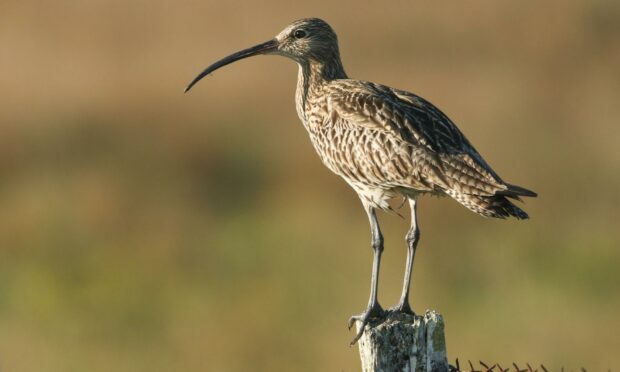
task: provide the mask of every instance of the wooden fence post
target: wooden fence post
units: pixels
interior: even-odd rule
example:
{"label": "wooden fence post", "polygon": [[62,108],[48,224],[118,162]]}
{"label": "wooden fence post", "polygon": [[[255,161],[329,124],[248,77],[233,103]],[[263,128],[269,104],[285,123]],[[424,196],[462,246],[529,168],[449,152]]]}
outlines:
{"label": "wooden fence post", "polygon": [[[447,372],[449,367],[447,359],[443,317],[435,311],[427,310],[423,316],[390,313],[386,319],[367,325],[362,336],[358,342],[363,372]],[[356,324],[359,331],[360,322]]]}

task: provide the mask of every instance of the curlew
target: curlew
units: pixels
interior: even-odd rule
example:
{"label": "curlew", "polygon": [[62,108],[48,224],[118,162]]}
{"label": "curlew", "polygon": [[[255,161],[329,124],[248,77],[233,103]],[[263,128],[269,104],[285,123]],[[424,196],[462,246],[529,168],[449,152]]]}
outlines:
{"label": "curlew", "polygon": [[201,79],[212,72],[235,61],[255,55],[280,55],[294,60],[299,66],[296,100],[297,113],[309,135],[315,149],[325,166],[341,177],[357,192],[369,219],[372,237],[373,259],[369,302],[365,311],[350,318],[349,328],[357,321],[362,322],[352,344],[357,342],[370,318],[382,318],[387,312],[378,304],[377,295],[380,262],[384,244],[375,210],[391,210],[388,201],[395,197],[404,197],[410,206],[411,224],[406,236],[407,254],[402,292],[399,303],[388,311],[413,314],[409,301],[409,297],[413,264],[420,233],[416,216],[416,204],[419,196],[426,194],[449,196],[470,210],[485,217],[527,219],[528,215],[509,200],[537,196],[533,191],[504,182],[475,149],[453,122],[441,111],[428,101],[412,93],[371,82],[349,79],[341,62],[336,34],[325,21],[314,18],[295,21],[270,40],[226,57],[208,67],[187,86],[186,93]]}

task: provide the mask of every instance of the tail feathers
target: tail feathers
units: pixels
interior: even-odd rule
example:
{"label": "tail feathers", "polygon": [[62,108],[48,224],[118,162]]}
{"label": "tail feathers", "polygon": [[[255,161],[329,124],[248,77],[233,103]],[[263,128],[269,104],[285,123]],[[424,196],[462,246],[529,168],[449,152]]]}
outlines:
{"label": "tail feathers", "polygon": [[512,216],[518,219],[528,219],[529,217],[527,213],[515,205],[509,200],[503,196],[496,195],[491,197],[481,197],[479,201],[484,208],[485,212],[489,213],[489,217],[502,218],[506,218]]}
{"label": "tail feathers", "polygon": [[507,185],[507,190],[502,192],[499,192],[498,194],[507,196],[512,198],[519,199],[519,196],[532,197],[537,197],[537,193],[534,192],[525,188],[516,185],[508,184]]}
{"label": "tail feathers", "polygon": [[[518,219],[528,219],[529,217],[527,213],[512,203],[506,196],[497,194],[492,196],[483,196],[463,194],[455,194],[449,193],[449,195],[470,210],[483,216],[504,219],[512,216]],[[518,195],[513,195],[517,198],[518,198]]]}

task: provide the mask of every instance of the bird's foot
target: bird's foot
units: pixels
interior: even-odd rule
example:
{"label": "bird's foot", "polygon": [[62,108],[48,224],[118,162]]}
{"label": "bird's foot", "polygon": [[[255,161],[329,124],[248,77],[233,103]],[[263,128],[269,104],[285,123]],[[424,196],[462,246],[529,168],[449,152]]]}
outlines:
{"label": "bird's foot", "polygon": [[348,322],[348,327],[350,330],[357,321],[361,322],[359,329],[355,337],[350,344],[352,346],[360,339],[364,331],[366,326],[371,318],[376,318],[380,319],[385,317],[386,313],[381,306],[377,303],[373,304],[375,305],[370,306],[362,313],[351,317]]}
{"label": "bird's foot", "polygon": [[416,315],[414,311],[411,308],[408,302],[402,302],[397,305],[386,310],[390,313],[398,313],[411,315],[415,316]]}

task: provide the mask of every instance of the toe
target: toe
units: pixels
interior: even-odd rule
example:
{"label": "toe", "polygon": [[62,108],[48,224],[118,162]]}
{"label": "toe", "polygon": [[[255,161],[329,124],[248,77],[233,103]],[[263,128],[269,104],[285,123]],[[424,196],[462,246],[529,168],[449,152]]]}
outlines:
{"label": "toe", "polygon": [[348,321],[348,329],[350,330],[358,319],[360,317],[356,316],[352,316]]}
{"label": "toe", "polygon": [[356,344],[361,337],[363,333],[365,328],[365,324],[362,326],[361,326],[354,339],[350,342],[350,346],[352,346]]}
{"label": "toe", "polygon": [[375,305],[368,308],[364,313],[357,315],[352,316],[349,320],[348,325],[349,331],[356,322],[360,322],[356,336],[351,342],[351,345],[354,345],[362,336],[366,326],[371,318],[381,318],[385,316],[385,312],[379,304],[375,304]]}
{"label": "toe", "polygon": [[413,311],[408,303],[404,303],[406,304],[400,304],[393,307],[389,309],[389,312],[396,313],[400,313],[404,314],[415,315],[414,311]]}

